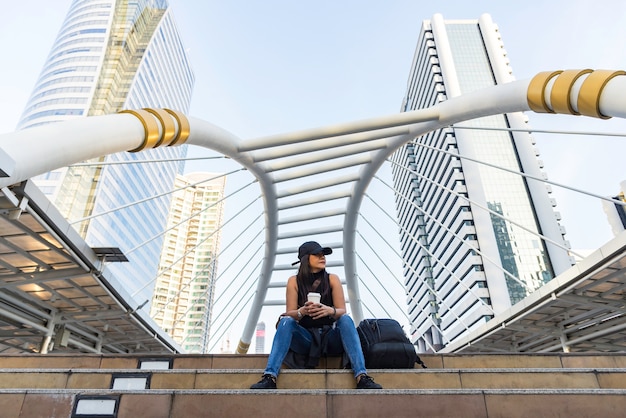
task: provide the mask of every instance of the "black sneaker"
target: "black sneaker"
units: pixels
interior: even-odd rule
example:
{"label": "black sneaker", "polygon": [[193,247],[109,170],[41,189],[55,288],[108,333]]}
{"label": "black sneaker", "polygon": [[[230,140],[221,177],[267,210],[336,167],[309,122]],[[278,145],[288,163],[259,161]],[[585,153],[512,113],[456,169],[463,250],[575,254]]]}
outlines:
{"label": "black sneaker", "polygon": [[366,375],[362,375],[360,379],[357,384],[357,389],[382,389],[382,386],[374,381],[370,376]]}
{"label": "black sneaker", "polygon": [[273,376],[268,374],[264,374],[261,380],[250,387],[252,389],[276,389],[276,380]]}

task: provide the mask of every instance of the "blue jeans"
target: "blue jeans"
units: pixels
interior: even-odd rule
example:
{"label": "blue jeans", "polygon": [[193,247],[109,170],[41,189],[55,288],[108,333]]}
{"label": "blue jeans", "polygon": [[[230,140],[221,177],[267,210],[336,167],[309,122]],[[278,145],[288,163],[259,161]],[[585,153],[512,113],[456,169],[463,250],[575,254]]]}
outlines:
{"label": "blue jeans", "polygon": [[[308,354],[312,341],[312,337],[308,330],[299,325],[297,321],[290,317],[283,317],[279,322],[273,341],[272,347],[264,374],[269,374],[275,377],[279,374],[282,363],[290,349],[297,353],[304,354]],[[335,328],[338,329],[341,337],[343,348],[349,359],[356,379],[358,375],[366,373],[364,358],[359,338],[352,318],[346,315],[342,315],[335,323]]]}

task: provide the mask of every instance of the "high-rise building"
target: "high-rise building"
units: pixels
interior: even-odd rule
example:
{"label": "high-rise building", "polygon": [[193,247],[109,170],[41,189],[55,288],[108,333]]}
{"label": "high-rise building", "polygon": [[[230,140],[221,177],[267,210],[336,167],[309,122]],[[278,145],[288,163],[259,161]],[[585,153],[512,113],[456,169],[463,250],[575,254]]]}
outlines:
{"label": "high-rise building", "polygon": [[[544,183],[513,173],[521,172],[545,179],[532,137],[528,133],[515,131],[528,129],[526,116],[521,113],[511,113],[467,121],[418,137],[397,151],[392,158],[394,184],[398,192],[396,200],[412,339],[421,351],[436,350],[477,327],[511,306],[573,264],[555,206]],[[402,111],[426,108],[451,98],[514,80],[499,30],[487,14],[476,20],[445,20],[438,14],[423,22],[408,80]],[[550,239],[546,242],[539,234]],[[501,170],[487,164],[505,168]]]}
{"label": "high-rise building", "polygon": [[265,352],[265,323],[261,321],[257,324],[255,336],[256,345],[255,346],[255,353],[257,354],[261,354]]}
{"label": "high-rise building", "polygon": [[[131,2],[118,0],[74,0],[54,43],[18,125],[22,129],[87,116],[110,114],[125,109],[136,109],[145,107],[174,109],[184,113],[188,111],[195,79],[167,0],[140,0]],[[59,169],[37,177],[35,181],[92,247],[119,247],[131,262],[111,264],[107,267],[122,281],[139,304],[150,299],[157,270],[170,199],[168,192],[173,188],[175,175],[183,171],[186,146],[160,148],[139,153],[122,153],[100,158],[81,165]],[[149,164],[147,160],[163,161]]]}
{"label": "high-rise building", "polygon": [[168,224],[152,303],[150,316],[189,353],[207,353],[212,319],[212,311],[215,294],[217,263],[224,212],[224,204],[225,176],[211,173],[194,173],[183,176],[177,176],[168,219]]}

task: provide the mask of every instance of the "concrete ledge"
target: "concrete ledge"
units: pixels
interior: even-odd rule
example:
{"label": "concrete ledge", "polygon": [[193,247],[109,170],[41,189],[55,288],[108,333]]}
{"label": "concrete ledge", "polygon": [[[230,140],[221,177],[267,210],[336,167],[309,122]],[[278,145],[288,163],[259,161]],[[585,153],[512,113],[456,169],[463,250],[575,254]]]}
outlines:
{"label": "concrete ledge", "polygon": [[[579,388],[592,389],[603,388],[626,389],[626,369],[618,368],[597,369],[593,368],[556,369],[550,368],[488,368],[482,369],[373,369],[368,371],[378,383],[389,389],[498,389],[568,389]],[[132,377],[138,374],[138,369],[119,370],[115,369],[45,369],[0,369],[0,389],[22,388],[27,389],[98,389],[107,390],[111,387],[112,377]],[[158,370],[141,370],[141,375],[146,377],[152,390],[166,389],[179,390],[246,389],[259,380],[264,369],[176,369]],[[294,390],[328,390],[355,389],[355,382],[352,370],[336,369],[310,369],[306,370],[283,370],[277,380],[278,388]]]}
{"label": "concrete ledge", "polygon": [[172,418],[184,416],[205,416],[210,411],[211,416],[233,417],[246,416],[264,417],[287,416],[306,410],[310,416],[324,417],[372,416],[415,417],[418,410],[420,416],[495,417],[508,417],[512,418],[533,416],[550,417],[573,416],[578,417],[601,417],[605,418],[622,417],[626,406],[626,390],[597,389],[593,390],[442,390],[280,390],[140,390],[118,391],[86,390],[43,390],[0,390],[0,406],[14,402],[13,416],[49,416],[50,411],[60,412],[60,416],[68,416],[77,397],[101,396],[120,397],[118,418],[145,416],[153,418]]}
{"label": "concrete ledge", "polygon": [[[172,369],[189,370],[212,369],[263,369],[267,363],[268,354],[240,355],[232,354],[176,355],[150,357],[135,354],[121,355],[104,355],[82,354],[78,356],[71,354],[2,354],[0,358],[0,369],[17,368],[40,369],[138,369],[140,361],[148,358],[169,360],[172,364]],[[626,368],[626,353],[603,353],[599,354],[579,353],[503,354],[481,354],[419,354],[429,369],[492,368],[605,368]],[[341,357],[330,357],[320,359],[319,369],[341,369]],[[416,369],[422,369],[417,365]]]}

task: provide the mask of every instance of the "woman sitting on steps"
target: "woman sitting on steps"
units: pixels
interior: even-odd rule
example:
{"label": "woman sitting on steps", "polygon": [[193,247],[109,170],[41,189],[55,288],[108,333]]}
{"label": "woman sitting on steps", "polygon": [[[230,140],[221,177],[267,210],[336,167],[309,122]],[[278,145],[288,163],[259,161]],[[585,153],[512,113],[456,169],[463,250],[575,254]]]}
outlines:
{"label": "woman sitting on steps", "polygon": [[[322,246],[316,242],[310,241],[299,246],[298,259],[293,265],[300,263],[297,275],[288,278],[286,294],[286,312],[282,314],[277,327],[267,365],[261,380],[253,385],[250,389],[276,389],[276,379],[289,350],[302,355],[310,355],[313,344],[319,344],[321,331],[326,330],[325,340],[329,345],[339,340],[349,360],[355,376],[357,389],[382,389],[381,385],[375,383],[367,373],[359,338],[353,321],[346,313],[345,300],[342,285],[337,275],[327,273],[325,256],[333,253],[331,248]],[[308,292],[315,292],[321,294],[320,303],[307,301]]]}

